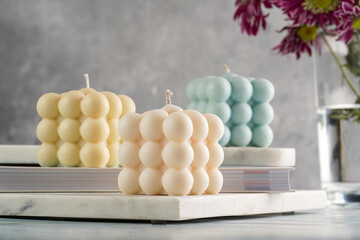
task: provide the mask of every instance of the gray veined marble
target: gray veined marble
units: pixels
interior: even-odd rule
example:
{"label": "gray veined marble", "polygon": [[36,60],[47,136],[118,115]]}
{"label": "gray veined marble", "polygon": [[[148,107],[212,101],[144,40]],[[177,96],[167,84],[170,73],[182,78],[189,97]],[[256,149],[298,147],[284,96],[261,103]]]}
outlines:
{"label": "gray veined marble", "polygon": [[4,164],[17,165],[38,165],[38,163],[36,155],[37,150],[39,145],[0,145],[0,165]]}
{"label": "gray veined marble", "polygon": [[179,221],[194,219],[228,216],[241,216],[261,214],[291,212],[304,210],[325,208],[326,200],[325,192],[321,191],[296,191],[294,192],[272,193],[224,193],[216,195],[188,196],[181,197],[167,196],[152,196],[140,195],[128,196],[117,193],[103,193],[99,194],[91,193],[70,193],[66,194],[56,193],[51,194],[39,193],[0,193],[0,215],[5,216],[52,217],[103,219],[151,220]]}
{"label": "gray veined marble", "polygon": [[296,154],[295,149],[291,148],[267,148],[245,147],[224,147],[224,160],[222,164],[224,166],[241,166],[264,167],[295,167],[296,159]]}

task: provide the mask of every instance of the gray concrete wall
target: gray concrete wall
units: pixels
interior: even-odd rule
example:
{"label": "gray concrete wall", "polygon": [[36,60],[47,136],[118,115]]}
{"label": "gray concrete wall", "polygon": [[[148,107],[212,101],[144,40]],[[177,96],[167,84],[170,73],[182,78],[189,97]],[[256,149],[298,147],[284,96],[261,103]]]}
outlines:
{"label": "gray concrete wall", "polygon": [[135,1],[127,0],[79,0],[69,1],[51,0],[0,0],[0,144],[38,144],[35,131],[39,118],[36,113],[36,101],[44,92],[61,92],[84,87],[83,73],[89,73],[92,87],[129,95],[135,100],[139,112],[161,107],[164,103],[164,90],[170,88],[174,93],[173,103],[186,107],[189,102],[185,95],[185,87],[188,81],[197,77],[216,74],[220,75],[223,71],[222,64],[227,63],[234,72],[244,76],[265,77],[275,83],[276,95],[272,102],[276,115],[272,125],[275,137],[272,147],[295,147],[297,151],[297,168],[292,177],[294,188],[319,188],[316,124],[311,59],[306,56],[297,62],[294,58],[279,56],[269,50],[281,40],[282,35],[275,32],[283,27],[282,16],[277,12],[272,12],[268,22],[267,31],[261,33],[255,38],[242,35],[238,26],[232,19],[234,9],[234,0],[139,0]]}

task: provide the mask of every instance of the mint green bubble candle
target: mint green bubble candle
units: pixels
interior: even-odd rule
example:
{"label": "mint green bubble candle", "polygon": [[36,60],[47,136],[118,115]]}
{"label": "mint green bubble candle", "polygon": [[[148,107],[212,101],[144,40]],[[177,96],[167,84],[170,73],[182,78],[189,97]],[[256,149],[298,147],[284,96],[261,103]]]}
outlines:
{"label": "mint green bubble candle", "polygon": [[273,84],[269,80],[261,78],[247,78],[230,72],[230,69],[225,65],[225,73],[221,76],[210,76],[195,79],[189,82],[186,89],[186,93],[191,102],[187,109],[193,109],[205,113],[212,113],[217,115],[223,121],[225,130],[222,139],[218,142],[223,146],[238,146],[242,147],[247,146],[268,147],[271,143],[273,139],[273,132],[269,125],[274,117],[274,111],[270,103],[275,93]]}

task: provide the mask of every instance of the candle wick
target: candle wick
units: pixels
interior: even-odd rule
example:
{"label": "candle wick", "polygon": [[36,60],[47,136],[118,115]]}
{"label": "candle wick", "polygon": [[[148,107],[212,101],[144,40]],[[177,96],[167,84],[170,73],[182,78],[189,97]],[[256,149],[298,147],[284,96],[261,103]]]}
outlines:
{"label": "candle wick", "polygon": [[226,73],[231,73],[230,68],[225,64],[223,64],[224,68]]}
{"label": "candle wick", "polygon": [[86,83],[86,88],[90,88],[89,75],[90,74],[85,73],[84,76]]}
{"label": "candle wick", "polygon": [[171,104],[171,98],[173,94],[174,93],[170,90],[168,89],[165,91],[166,95],[166,104]]}

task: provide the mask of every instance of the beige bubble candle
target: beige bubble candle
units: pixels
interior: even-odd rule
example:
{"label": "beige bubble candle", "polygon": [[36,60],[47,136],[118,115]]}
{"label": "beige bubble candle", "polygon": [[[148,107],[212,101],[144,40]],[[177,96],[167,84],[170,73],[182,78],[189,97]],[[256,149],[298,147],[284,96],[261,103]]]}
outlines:
{"label": "beige bubble candle", "polygon": [[166,90],[166,105],[162,108],[149,111],[142,114],[136,113],[129,113],[119,121],[119,134],[124,141],[119,150],[119,161],[123,168],[118,177],[118,184],[121,192],[128,195],[139,194],[147,194],[151,195],[164,194],[179,196],[189,195],[216,194],[220,192],[223,184],[223,177],[218,168],[222,163],[224,156],[223,150],[218,142],[224,134],[224,126],[220,118],[213,114],[203,114],[194,110],[183,110],[178,106],[171,104],[172,91]]}
{"label": "beige bubble candle", "polygon": [[37,158],[40,165],[44,167],[54,167],[58,166],[71,167],[116,167],[119,165],[118,156],[118,151],[121,140],[117,130],[119,119],[126,114],[130,112],[135,112],[135,105],[130,97],[123,95],[117,95],[111,92],[99,92],[90,87],[88,74],[84,74],[86,82],[86,87],[79,90],[74,90],[60,94],[54,93],[46,93],[39,98],[37,104],[37,111],[42,119],[38,124],[36,132],[38,138],[42,143],[37,152]]}

